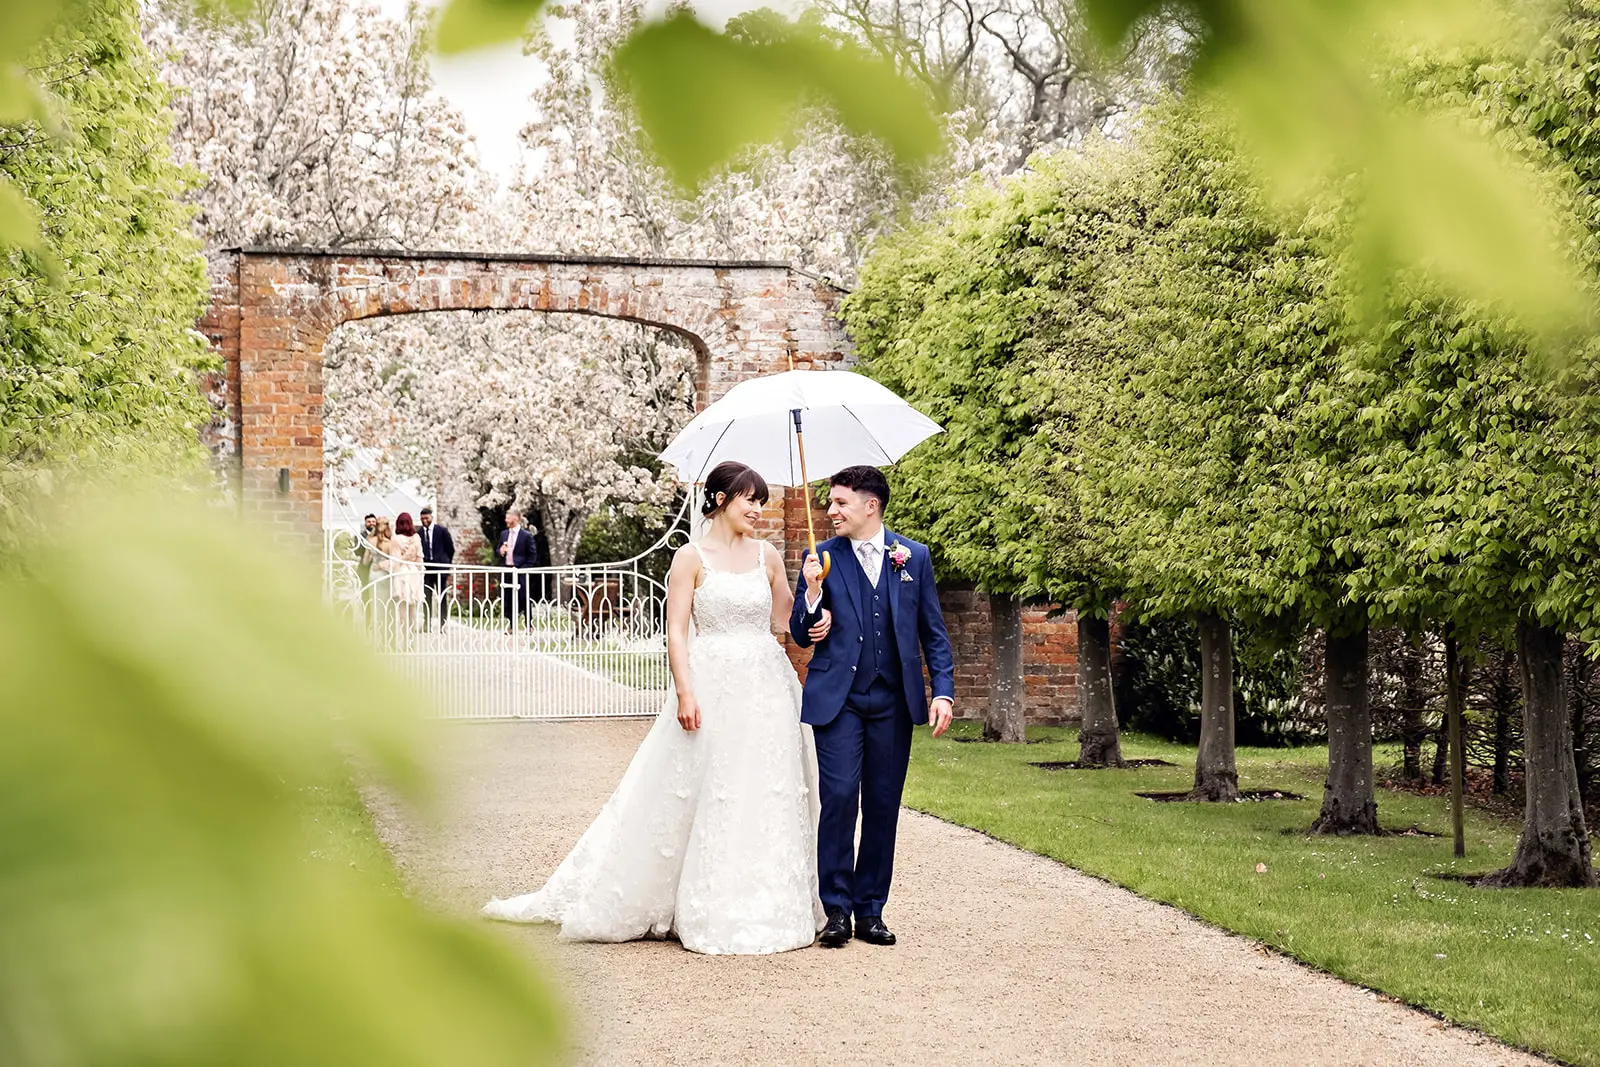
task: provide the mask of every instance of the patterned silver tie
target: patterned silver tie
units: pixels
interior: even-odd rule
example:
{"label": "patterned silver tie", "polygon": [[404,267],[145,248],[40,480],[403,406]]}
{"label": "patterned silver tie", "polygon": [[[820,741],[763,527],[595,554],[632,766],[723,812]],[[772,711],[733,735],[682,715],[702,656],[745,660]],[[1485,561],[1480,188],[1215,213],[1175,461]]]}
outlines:
{"label": "patterned silver tie", "polygon": [[859,552],[863,567],[871,585],[875,587],[878,583],[878,569],[876,557],[876,546],[870,542],[861,544]]}

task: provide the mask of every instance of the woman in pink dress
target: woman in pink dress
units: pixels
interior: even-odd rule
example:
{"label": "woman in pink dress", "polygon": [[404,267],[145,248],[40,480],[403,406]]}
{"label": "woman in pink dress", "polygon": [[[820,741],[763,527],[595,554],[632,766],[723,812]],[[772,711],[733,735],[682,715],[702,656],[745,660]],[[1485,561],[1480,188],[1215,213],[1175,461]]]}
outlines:
{"label": "woman in pink dress", "polygon": [[396,604],[401,632],[408,633],[418,629],[420,624],[420,609],[424,593],[424,571],[421,541],[410,514],[402,511],[397,517],[394,528],[395,534],[390,551],[393,557],[391,564],[391,595]]}

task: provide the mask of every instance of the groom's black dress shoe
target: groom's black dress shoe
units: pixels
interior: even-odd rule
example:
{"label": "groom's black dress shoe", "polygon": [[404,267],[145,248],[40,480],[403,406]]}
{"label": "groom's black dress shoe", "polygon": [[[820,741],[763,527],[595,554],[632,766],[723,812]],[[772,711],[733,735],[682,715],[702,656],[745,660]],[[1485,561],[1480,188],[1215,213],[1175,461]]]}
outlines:
{"label": "groom's black dress shoe", "polygon": [[885,925],[879,915],[858,919],[854,933],[855,938],[876,945],[891,946],[896,943],[896,937]]}
{"label": "groom's black dress shoe", "polygon": [[845,912],[829,913],[827,922],[824,928],[818,936],[818,942],[822,947],[833,948],[843,947],[851,940],[852,932],[850,918]]}

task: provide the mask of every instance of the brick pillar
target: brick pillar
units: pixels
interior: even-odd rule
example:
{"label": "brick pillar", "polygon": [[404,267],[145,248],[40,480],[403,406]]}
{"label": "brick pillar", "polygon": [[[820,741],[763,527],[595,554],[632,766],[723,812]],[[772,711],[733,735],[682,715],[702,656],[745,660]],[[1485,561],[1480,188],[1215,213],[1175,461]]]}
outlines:
{"label": "brick pillar", "polygon": [[323,406],[321,354],[327,331],[316,309],[284,295],[296,284],[282,258],[252,258],[242,261],[239,282],[241,303],[239,334],[239,438],[242,511],[248,518],[271,525],[278,542],[315,551],[320,544],[323,468]]}

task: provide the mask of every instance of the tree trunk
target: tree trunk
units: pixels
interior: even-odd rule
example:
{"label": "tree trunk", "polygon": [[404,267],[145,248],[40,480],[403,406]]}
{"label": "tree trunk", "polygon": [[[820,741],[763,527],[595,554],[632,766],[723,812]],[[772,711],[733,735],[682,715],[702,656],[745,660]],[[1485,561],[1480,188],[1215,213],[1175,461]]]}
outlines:
{"label": "tree trunk", "polygon": [[1580,796],[1588,799],[1591,786],[1591,773],[1592,759],[1590,753],[1591,739],[1589,727],[1589,702],[1587,697],[1593,662],[1581,647],[1568,650],[1567,658],[1571,666],[1571,676],[1568,686],[1571,722]]}
{"label": "tree trunk", "polygon": [[1312,833],[1351,834],[1379,834],[1373,779],[1372,734],[1368,676],[1369,630],[1364,627],[1349,636],[1337,636],[1331,631],[1326,634],[1325,675],[1325,699],[1329,744],[1329,764],[1322,809],[1311,828]]}
{"label": "tree trunk", "polygon": [[991,644],[994,678],[984,725],[985,740],[1019,744],[1025,740],[1024,681],[1022,658],[1022,604],[1017,598],[991,592],[989,599],[991,626]]}
{"label": "tree trunk", "polygon": [[1235,753],[1235,732],[1233,658],[1229,626],[1226,620],[1214,614],[1202,614],[1198,621],[1202,665],[1201,728],[1192,799],[1204,801],[1235,801],[1239,798]]}
{"label": "tree trunk", "polygon": [[573,564],[590,511],[571,508],[561,503],[546,499],[538,509],[544,525],[543,531],[550,552],[552,566],[569,566]]}
{"label": "tree trunk", "polygon": [[1585,887],[1597,885],[1578,786],[1563,667],[1564,636],[1558,630],[1524,621],[1518,624],[1518,649],[1523,691],[1523,737],[1526,803],[1524,829],[1511,865],[1484,878],[1482,885],[1510,887]]}
{"label": "tree trunk", "polygon": [[1431,774],[1432,785],[1439,786],[1445,784],[1448,770],[1449,746],[1449,725],[1447,717],[1442,716],[1439,726],[1435,734],[1435,750]]}
{"label": "tree trunk", "polygon": [[1465,857],[1464,804],[1465,774],[1465,753],[1463,711],[1466,676],[1453,627],[1447,634],[1445,640],[1446,718],[1450,741],[1450,804],[1452,821],[1453,853],[1458,858]]}
{"label": "tree trunk", "polygon": [[1511,726],[1512,704],[1515,695],[1511,675],[1511,657],[1502,655],[1492,690],[1494,718],[1494,745],[1493,792],[1497,795],[1505,795],[1509,789],[1509,766],[1511,750]]}
{"label": "tree trunk", "polygon": [[1123,767],[1125,762],[1120,750],[1120,740],[1110,673],[1110,619],[1093,617],[1080,613],[1077,620],[1079,683],[1081,713],[1079,765],[1083,767]]}
{"label": "tree trunk", "polygon": [[1400,673],[1401,677],[1400,697],[1402,704],[1403,779],[1410,782],[1422,782],[1421,751],[1426,732],[1424,719],[1425,703],[1422,678],[1425,634],[1408,632],[1401,647]]}

